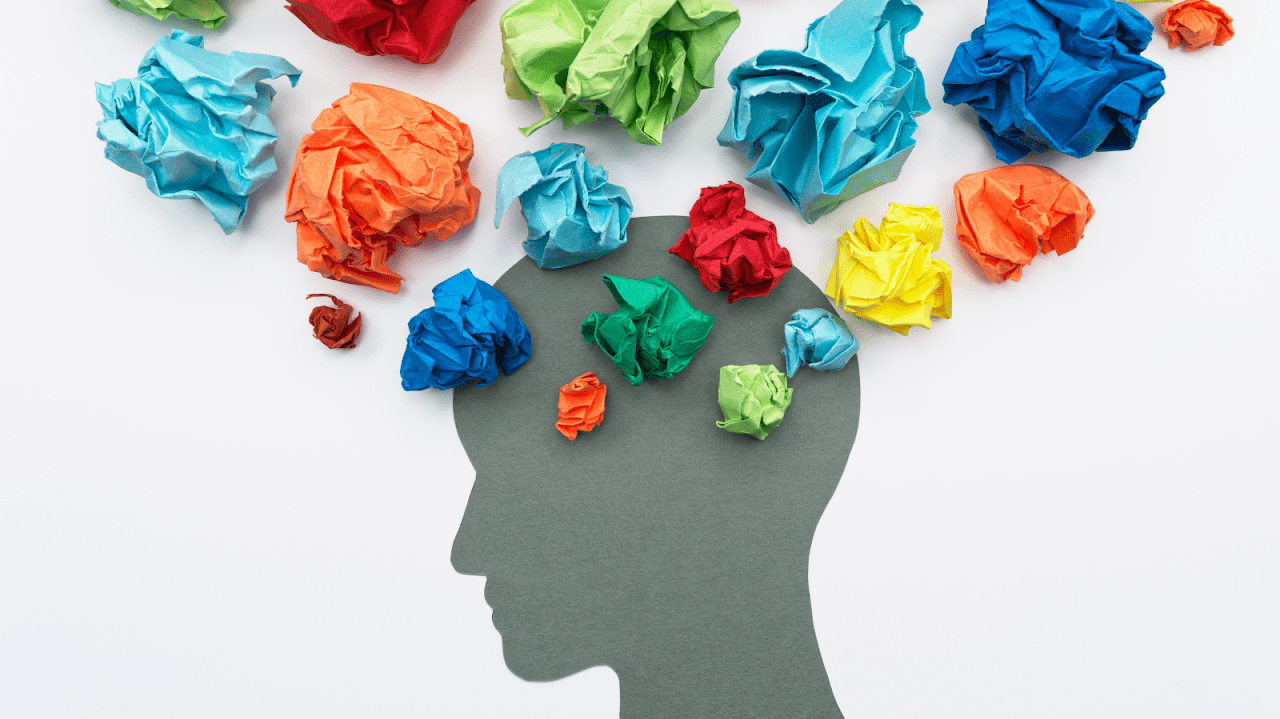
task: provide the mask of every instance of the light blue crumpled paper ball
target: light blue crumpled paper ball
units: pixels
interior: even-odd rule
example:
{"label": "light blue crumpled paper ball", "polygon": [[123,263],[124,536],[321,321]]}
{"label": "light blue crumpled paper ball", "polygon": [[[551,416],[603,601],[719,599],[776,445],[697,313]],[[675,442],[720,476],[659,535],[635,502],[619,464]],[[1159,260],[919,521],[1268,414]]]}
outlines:
{"label": "light blue crumpled paper ball", "polygon": [[799,310],[792,315],[790,320],[784,327],[784,346],[782,353],[785,359],[787,376],[792,378],[801,366],[808,365],[815,370],[834,371],[844,368],[859,349],[859,344],[849,330],[845,322],[828,311],[816,308]]}
{"label": "light blue crumpled paper ball", "polygon": [[105,156],[123,169],[144,177],[151,192],[163,198],[196,198],[210,211],[225,233],[230,234],[240,225],[247,208],[247,196],[260,187],[278,170],[273,154],[278,135],[267,114],[275,90],[262,80],[287,75],[294,86],[302,73],[280,56],[234,52],[227,55],[203,49],[203,37],[176,30],[160,40],[143,57],[137,76],[95,86],[104,119],[98,122],[97,137],[106,142]]}
{"label": "light blue crumpled paper ball", "polygon": [[756,161],[745,178],[788,199],[810,224],[853,197],[896,179],[915,144],[916,117],[929,111],[923,77],[914,59],[905,54],[904,36],[919,23],[923,12],[909,0],[846,0],[810,26],[804,51],[767,50],[736,67],[728,78],[734,92],[733,107],[717,141]]}
{"label": "light blue crumpled paper ball", "polygon": [[499,172],[494,226],[499,227],[503,215],[518,197],[530,232],[523,246],[528,254],[543,269],[563,268],[600,257],[621,247],[626,241],[626,228],[632,213],[632,203],[625,188],[607,182],[608,174],[602,167],[590,165],[586,159],[584,146],[557,142],[542,150],[522,153],[510,159]]}

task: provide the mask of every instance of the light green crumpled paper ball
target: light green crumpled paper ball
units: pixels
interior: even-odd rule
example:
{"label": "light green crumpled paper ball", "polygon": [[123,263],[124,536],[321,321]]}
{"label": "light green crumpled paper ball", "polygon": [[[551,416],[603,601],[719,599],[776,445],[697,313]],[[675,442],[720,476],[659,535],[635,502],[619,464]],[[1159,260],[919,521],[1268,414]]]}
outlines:
{"label": "light green crumpled paper ball", "polygon": [[521,0],[508,9],[500,19],[506,92],[511,99],[528,100],[536,97],[545,117],[520,131],[527,135],[560,116],[566,128],[608,115],[618,120],[636,142],[660,145],[664,128],[691,107],[700,92],[714,85],[714,63],[740,22],[738,9],[726,0]]}
{"label": "light green crumpled paper ball", "polygon": [[787,376],[772,365],[726,365],[721,368],[718,394],[720,406],[725,417],[724,421],[718,421],[717,426],[730,432],[749,434],[763,441],[783,420],[785,411],[791,403],[793,390],[787,386]]}
{"label": "light green crumpled paper ball", "polygon": [[220,6],[216,0],[109,0],[112,5],[138,15],[148,15],[160,20],[166,20],[171,16],[198,21],[207,29],[215,29],[227,18],[227,14]]}

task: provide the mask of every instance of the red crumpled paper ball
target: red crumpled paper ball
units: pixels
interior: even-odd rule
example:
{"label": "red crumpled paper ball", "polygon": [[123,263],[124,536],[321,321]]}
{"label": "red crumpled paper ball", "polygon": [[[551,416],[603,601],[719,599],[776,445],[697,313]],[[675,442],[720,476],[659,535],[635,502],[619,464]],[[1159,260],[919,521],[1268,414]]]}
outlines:
{"label": "red crumpled paper ball", "polygon": [[1204,0],[1187,0],[1167,8],[1161,22],[1162,29],[1169,37],[1169,47],[1173,48],[1185,41],[1187,50],[1195,50],[1214,45],[1223,45],[1234,36],[1233,19],[1222,8]]}
{"label": "red crumpled paper ball", "polygon": [[775,224],[745,209],[745,195],[743,187],[731,181],[720,186],[703,188],[690,213],[690,228],[669,251],[685,260],[698,271],[701,282],[709,292],[729,291],[729,304],[741,298],[765,296],[773,289],[792,266],[789,251],[778,244]]}
{"label": "red crumpled paper ball", "polygon": [[344,45],[363,55],[395,55],[420,64],[434,63],[448,47],[455,25],[463,13],[475,0],[288,0],[287,8],[317,35],[328,41]]}
{"label": "red crumpled paper ball", "polygon": [[1076,186],[1051,168],[1032,165],[1009,165],[961,177],[954,186],[957,215],[957,237],[962,247],[978,262],[988,279],[997,282],[1021,279],[1023,269],[1037,254],[1052,251],[1062,255],[1076,247],[1095,211],[1087,196]]}
{"label": "red crumpled paper ball", "polygon": [[331,349],[346,349],[355,347],[362,329],[362,315],[358,313],[352,321],[353,307],[330,294],[310,294],[305,298],[326,297],[336,305],[332,307],[321,305],[313,308],[309,317],[309,321],[313,328],[313,336]]}

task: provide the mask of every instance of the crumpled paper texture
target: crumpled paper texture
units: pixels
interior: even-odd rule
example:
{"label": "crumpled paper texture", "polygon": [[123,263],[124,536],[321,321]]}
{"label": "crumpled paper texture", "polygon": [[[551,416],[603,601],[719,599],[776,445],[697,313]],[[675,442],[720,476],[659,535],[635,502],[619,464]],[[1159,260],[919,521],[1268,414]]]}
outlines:
{"label": "crumpled paper texture", "polygon": [[433,288],[434,306],[424,310],[410,320],[408,336],[400,370],[403,389],[410,391],[428,388],[447,389],[475,380],[478,387],[488,386],[497,379],[499,368],[505,376],[515,373],[531,356],[531,337],[525,324],[513,306],[500,291],[475,277],[468,268]]}
{"label": "crumpled paper texture", "polygon": [[837,256],[827,283],[826,294],[846,311],[862,319],[882,324],[900,334],[907,335],[911,326],[931,327],[931,317],[950,318],[952,314],[951,269],[947,263],[931,255],[940,248],[944,228],[936,206],[915,206],[891,204],[878,229],[860,217],[853,231],[847,232],[838,239]]}
{"label": "crumpled paper texture", "polygon": [[203,49],[203,37],[176,30],[160,40],[142,57],[137,76],[95,86],[104,119],[98,122],[97,137],[106,142],[105,156],[120,167],[144,178],[150,191],[163,198],[196,198],[209,210],[226,235],[234,231],[245,217],[248,195],[261,187],[278,170],[273,152],[278,135],[267,113],[276,91],[263,80],[286,75],[295,86],[301,72],[279,56],[234,52],[228,55]]}
{"label": "crumpled paper texture", "polygon": [[1011,165],[968,175],[957,181],[954,187],[957,215],[957,235],[960,244],[979,264],[987,278],[993,281],[1020,280],[1023,269],[1038,253],[1054,251],[1060,256],[1076,247],[1095,211],[1086,194],[1064,177],[1050,168],[1031,165]]}
{"label": "crumpled paper texture", "polygon": [[572,442],[580,432],[589,432],[601,423],[604,415],[607,387],[594,372],[586,372],[559,389],[557,430]]}
{"label": "crumpled paper texture", "polygon": [[676,287],[658,275],[642,280],[604,274],[602,279],[620,307],[610,315],[594,311],[581,325],[582,335],[587,344],[598,344],[632,386],[639,386],[645,378],[670,378],[686,368],[695,354],[703,345],[714,324],[714,317],[694,308]]}
{"label": "crumpled paper texture", "polygon": [[523,245],[526,252],[543,269],[563,268],[601,257],[626,243],[626,228],[632,213],[632,203],[625,188],[607,182],[608,172],[601,167],[588,164],[583,145],[556,143],[542,150],[522,153],[510,159],[499,171],[494,226],[498,227],[503,216],[518,196],[530,232]]}
{"label": "crumpled paper texture", "polygon": [[362,55],[395,55],[419,64],[435,63],[448,47],[454,28],[463,13],[476,0],[286,0],[288,9],[319,37],[348,47]]}
{"label": "crumpled paper texture", "polygon": [[1234,37],[1233,18],[1220,7],[1204,0],[1185,0],[1169,7],[1161,18],[1161,28],[1167,34],[1170,49],[1176,47],[1184,42],[1186,50],[1196,50],[1215,45],[1221,46]]}
{"label": "crumpled paper texture", "polygon": [[353,307],[332,295],[319,293],[307,295],[306,299],[321,297],[328,298],[335,306],[316,306],[311,311],[309,321],[313,329],[313,336],[330,349],[347,349],[355,347],[362,329],[362,315],[358,314],[352,319]]}
{"label": "crumpled paper texture", "polygon": [[1164,71],[1158,64],[1139,55],[1152,39],[1153,25],[1129,4],[1106,0],[989,0],[985,24],[972,31],[972,39],[959,45],[944,79],[944,101],[953,105],[968,104],[977,112],[981,129],[986,133],[999,159],[1010,164],[1030,152],[1053,149],[1080,158],[1097,151],[1131,149],[1150,108],[1163,94]]}
{"label": "crumpled paper texture", "polygon": [[823,309],[815,308],[796,311],[784,327],[784,346],[782,353],[785,359],[787,376],[792,378],[801,366],[807,365],[816,370],[835,371],[844,368],[859,350],[859,344],[842,319]]}
{"label": "crumpled paper texture", "polygon": [[337,280],[398,293],[403,278],[387,265],[398,246],[413,247],[428,239],[443,241],[474,220],[481,192],[471,183],[468,168],[474,151],[470,128],[447,110],[396,89],[353,82],[351,92],[320,113],[300,143],[286,195],[286,220],[296,224],[298,259],[310,269]]}
{"label": "crumpled paper texture", "polygon": [[921,71],[904,49],[904,36],[918,25],[923,12],[909,0],[846,0],[810,26],[804,51],[767,50],[739,65],[728,77],[735,94],[731,111],[717,141],[756,161],[745,178],[784,197],[795,206],[810,224],[851,198],[896,179],[915,144],[916,117],[930,111]]}
{"label": "crumpled paper texture", "polygon": [[728,291],[730,304],[744,297],[762,297],[769,293],[792,266],[790,252],[778,244],[775,224],[745,209],[745,195],[743,186],[730,182],[720,186],[703,188],[690,213],[690,227],[669,251],[687,262],[696,270],[703,285],[710,292]]}
{"label": "crumpled paper texture", "polygon": [[780,425],[792,400],[793,390],[787,386],[787,378],[774,365],[725,365],[720,371],[718,397],[724,420],[717,422],[717,426],[730,432],[750,435],[760,440],[766,439],[769,434]]}
{"label": "crumpled paper texture", "polygon": [[167,20],[170,16],[197,21],[207,29],[215,29],[227,18],[227,14],[216,0],[109,0],[112,5],[137,15],[150,16],[162,21]]}
{"label": "crumpled paper texture", "polygon": [[566,128],[607,115],[618,121],[635,142],[660,145],[666,126],[686,112],[704,89],[713,87],[715,62],[740,20],[737,9],[726,0],[519,0],[499,19],[503,45],[502,61],[508,97],[519,100],[537,99],[545,117],[520,131],[527,135],[559,117]]}

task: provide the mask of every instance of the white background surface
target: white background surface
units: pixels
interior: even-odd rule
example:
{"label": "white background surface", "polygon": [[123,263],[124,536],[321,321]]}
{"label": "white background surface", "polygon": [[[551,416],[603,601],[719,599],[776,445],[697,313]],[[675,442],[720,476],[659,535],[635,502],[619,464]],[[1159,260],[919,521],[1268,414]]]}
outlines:
{"label": "white background surface", "polygon": [[[607,717],[617,715],[617,679],[601,667],[553,684],[529,684],[507,673],[478,578],[454,574],[447,557],[474,476],[453,430],[449,393],[401,391],[397,372],[408,318],[429,304],[432,285],[468,266],[489,282],[520,257],[525,224],[514,210],[498,232],[490,227],[497,170],[514,153],[575,140],[632,195],[637,215],[686,214],[700,187],[742,178],[748,162],[713,141],[729,109],[728,71],[765,47],[801,48],[805,26],[834,3],[740,0],[743,21],[717,66],[717,85],[669,129],[664,147],[638,146],[611,122],[519,135],[538,110],[503,97],[497,19],[507,3],[482,0],[467,12],[443,61],[431,67],[360,55],[317,39],[274,0],[230,2],[231,20],[206,36],[210,50],[278,53],[304,71],[296,90],[277,80],[278,176],[253,198],[244,227],[228,238],[194,201],[163,201],[102,157],[92,83],[126,77],[166,26],[93,0],[72,4],[21,3],[9,8],[4,177],[7,324],[0,401],[0,717],[27,718]],[[923,0],[924,22],[907,40],[923,69],[934,110],[920,119],[919,144],[900,181],[857,198],[811,227],[777,197],[748,185],[748,207],[775,221],[799,268],[822,285],[839,235],[863,214],[878,222],[889,201],[939,205],[949,229],[941,254],[954,268],[955,317],[904,338],[856,319],[863,387],[862,427],[845,477],[817,531],[810,564],[817,632],[837,698],[847,717],[1274,717],[1280,715],[1280,489],[1276,467],[1276,201],[1274,3],[1232,0],[1239,36],[1227,46],[1192,54],[1167,50],[1159,33],[1147,54],[1167,68],[1166,88],[1132,152],[1041,159],[1084,188],[1099,211],[1078,251],[1035,259],[1021,283],[990,284],[954,241],[953,181],[997,164],[970,111],[941,103],[941,79],[954,49],[983,18],[984,2]],[[295,261],[294,228],[282,220],[284,190],[295,147],[315,116],[355,80],[395,86],[443,106],[471,125],[477,145],[471,176],[483,193],[477,223],[445,243],[401,252],[393,264],[407,277],[399,296],[324,280]],[[307,292],[335,292],[366,314],[359,349],[330,352],[309,335]],[[1167,4],[1140,6],[1155,17]]]}

